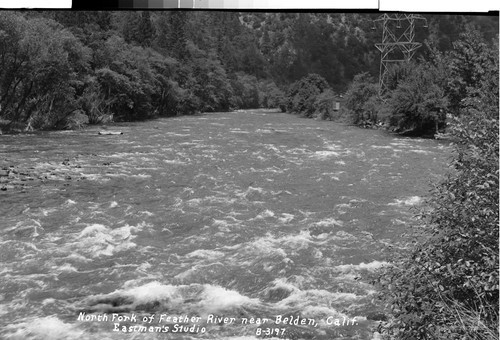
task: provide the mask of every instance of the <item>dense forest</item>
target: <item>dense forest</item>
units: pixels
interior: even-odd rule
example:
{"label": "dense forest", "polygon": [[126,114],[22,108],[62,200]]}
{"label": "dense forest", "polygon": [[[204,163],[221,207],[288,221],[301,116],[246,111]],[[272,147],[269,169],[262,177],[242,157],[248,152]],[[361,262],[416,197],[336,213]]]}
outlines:
{"label": "dense forest", "polygon": [[[380,58],[374,44],[380,41],[381,31],[374,28],[373,21],[379,14],[347,13],[274,13],[179,11],[119,11],[115,12],[35,11],[24,12],[4,11],[0,13],[0,117],[3,130],[73,128],[101,122],[138,120],[156,117],[261,107],[275,108],[325,119],[337,119],[331,108],[338,95],[348,90],[347,107],[340,113],[355,125],[383,121],[402,130],[415,126],[399,108],[379,106],[375,97]],[[481,40],[490,46],[498,32],[498,18],[486,16],[428,15],[429,28],[416,27],[416,40],[428,42],[418,52],[414,59],[436,60],[436,54],[452,51],[461,33],[474,26]],[[360,80],[370,83],[364,94],[356,93]],[[468,84],[462,84],[460,90],[444,94],[449,97],[461,95]],[[448,104],[447,99],[437,98],[433,105],[442,108]],[[416,115],[425,116],[429,105],[424,105]],[[317,88],[313,78],[323,84]],[[418,122],[428,122],[420,116]],[[374,114],[375,108],[383,114]]]}
{"label": "dense forest", "polygon": [[[498,207],[499,201],[498,98],[498,16],[427,15],[428,28],[416,27],[416,40],[424,43],[411,61],[390,69],[388,91],[381,96],[377,80],[381,56],[373,44],[380,42],[381,32],[371,27],[379,14],[206,12],[167,11],[74,12],[66,11],[30,12],[2,11],[0,15],[0,128],[5,131],[76,128],[91,124],[251,108],[279,108],[283,111],[320,119],[338,120],[367,127],[384,126],[400,133],[442,135],[455,141],[455,151],[450,172],[442,183],[436,185],[420,216],[422,224],[417,230],[415,245],[395,255],[392,266],[385,269],[375,281],[380,290],[381,304],[387,306],[388,320],[380,326],[387,338],[414,339],[498,339],[498,268]],[[343,101],[340,110],[333,110],[333,103]]]}

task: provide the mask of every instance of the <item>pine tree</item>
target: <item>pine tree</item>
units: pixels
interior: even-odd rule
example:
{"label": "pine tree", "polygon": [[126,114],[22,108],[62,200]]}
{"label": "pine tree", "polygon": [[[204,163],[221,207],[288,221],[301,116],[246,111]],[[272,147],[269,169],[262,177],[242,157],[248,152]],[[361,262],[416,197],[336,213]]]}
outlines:
{"label": "pine tree", "polygon": [[187,21],[187,17],[186,12],[179,12],[181,11],[171,13],[170,18],[170,32],[168,42],[168,46],[170,50],[170,54],[174,57],[179,60],[183,60],[187,57],[186,38],[186,31],[185,29]]}
{"label": "pine tree", "polygon": [[139,27],[138,35],[136,38],[138,43],[142,46],[146,47],[150,47],[152,43],[154,36],[154,28],[151,22],[150,13],[149,11],[143,11],[141,15],[141,17]]}

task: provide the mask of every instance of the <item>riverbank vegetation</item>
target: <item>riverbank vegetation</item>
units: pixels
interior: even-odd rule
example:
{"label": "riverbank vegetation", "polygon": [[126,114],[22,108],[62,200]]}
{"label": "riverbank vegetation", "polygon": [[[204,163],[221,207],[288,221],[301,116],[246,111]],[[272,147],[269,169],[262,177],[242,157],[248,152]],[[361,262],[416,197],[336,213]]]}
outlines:
{"label": "riverbank vegetation", "polygon": [[455,156],[452,163],[453,170],[444,181],[434,189],[426,205],[429,209],[422,213],[423,224],[414,232],[419,238],[415,246],[394,260],[394,266],[383,270],[377,282],[382,289],[381,303],[387,303],[392,320],[382,327],[391,338],[406,339],[498,339],[499,282],[498,273],[499,254],[498,247],[499,234],[498,225],[499,186],[498,129],[498,106],[482,111],[469,108],[467,114],[453,120],[450,130],[457,142],[455,146]]}
{"label": "riverbank vegetation", "polygon": [[[316,116],[324,119],[339,120],[365,127],[377,127],[382,126],[403,134],[418,136],[426,135],[433,136],[444,131],[451,117],[460,117],[474,101],[481,101],[478,97],[479,93],[487,93],[489,97],[498,95],[498,43],[487,43],[477,29],[469,25],[464,32],[460,33],[451,50],[444,52],[436,48],[431,41],[427,41],[427,54],[411,62],[396,64],[390,69],[385,92],[381,94],[378,82],[368,71],[355,75],[342,98],[332,92],[324,93],[324,87],[319,88],[315,91],[297,92],[295,88],[302,87],[308,82],[314,88],[314,81],[308,76],[291,85],[287,94],[287,111],[301,114],[307,117]],[[342,109],[338,111],[333,110],[334,103],[342,101]],[[319,103],[328,102],[326,111]]]}
{"label": "riverbank vegetation", "polygon": [[[92,12],[44,11],[1,11],[0,17],[0,127],[3,131],[73,128],[102,122],[140,120],[156,117],[250,108],[276,108],[321,119],[336,119],[340,116],[351,123],[364,125],[383,121],[398,129],[441,127],[449,105],[455,109],[466,88],[478,81],[467,76],[475,61],[462,66],[460,58],[469,58],[459,51],[468,49],[452,43],[468,25],[476,25],[480,40],[489,42],[498,30],[498,18],[486,17],[440,15],[428,16],[430,30],[417,29],[416,38],[422,42],[426,36],[432,48],[421,48],[416,56],[428,62],[411,66],[412,72],[400,70],[406,77],[397,79],[391,100],[384,106],[373,94],[377,92],[375,81],[379,66],[379,53],[373,45],[380,40],[380,33],[371,29],[376,14],[306,13],[283,13],[148,11]],[[413,104],[402,105],[415,88],[425,90]],[[447,78],[449,69],[463,77]],[[442,85],[445,79],[453,79],[453,84]],[[434,67],[448,66],[436,74]],[[340,115],[334,105],[341,101]],[[445,56],[444,61],[436,62],[441,55]],[[426,76],[419,77],[423,69]]]}
{"label": "riverbank vegetation", "polygon": [[[499,283],[498,270],[499,258],[499,180],[498,50],[494,53],[472,32],[467,32],[450,56],[439,56],[449,64],[451,76],[443,87],[438,86],[439,82],[432,81],[436,88],[420,89],[427,95],[420,98],[436,103],[435,108],[443,106],[452,112],[448,117],[449,133],[454,140],[455,150],[450,172],[442,183],[436,185],[421,214],[422,225],[416,227],[415,235],[417,239],[415,245],[406,252],[398,254],[393,266],[382,271],[377,283],[381,289],[381,302],[386,303],[392,318],[381,327],[389,339],[498,339]],[[420,78],[440,79],[439,66],[429,66],[429,70],[422,69],[423,74],[409,77]],[[441,125],[445,120],[434,111],[436,115],[429,118]],[[407,84],[404,91],[420,91],[417,87]],[[394,94],[388,103],[397,102],[399,94]],[[436,100],[444,95],[448,97],[447,101]]]}

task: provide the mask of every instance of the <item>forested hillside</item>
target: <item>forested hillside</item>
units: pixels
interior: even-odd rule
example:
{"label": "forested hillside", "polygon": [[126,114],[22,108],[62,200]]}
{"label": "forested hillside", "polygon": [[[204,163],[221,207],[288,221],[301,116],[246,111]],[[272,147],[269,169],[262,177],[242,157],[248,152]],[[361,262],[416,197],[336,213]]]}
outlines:
{"label": "forested hillside", "polygon": [[[146,119],[153,117],[246,108],[287,106],[283,98],[291,84],[311,74],[318,74],[328,83],[332,95],[345,92],[355,75],[366,72],[377,78],[380,56],[374,45],[381,38],[381,31],[372,29],[377,14],[208,12],[156,11],[83,12],[59,11],[29,11],[25,12],[3,11],[0,15],[0,115],[4,130],[19,128],[28,129],[74,128],[83,124],[113,121]],[[429,29],[418,27],[416,31],[418,41],[426,39],[440,51],[452,49],[452,43],[470,22],[477,25],[486,41],[492,41],[498,30],[498,17],[428,15]],[[417,57],[429,55],[429,48],[420,48]]]}

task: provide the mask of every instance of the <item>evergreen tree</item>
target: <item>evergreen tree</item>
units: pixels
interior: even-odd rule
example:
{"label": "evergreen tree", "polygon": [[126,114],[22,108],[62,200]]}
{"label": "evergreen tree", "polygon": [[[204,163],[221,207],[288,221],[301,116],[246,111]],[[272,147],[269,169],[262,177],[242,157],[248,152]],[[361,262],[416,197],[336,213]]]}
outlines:
{"label": "evergreen tree", "polygon": [[154,38],[154,28],[151,22],[150,13],[149,11],[143,11],[141,14],[141,18],[139,26],[138,36],[135,37],[137,42],[142,46],[146,47],[150,47]]}
{"label": "evergreen tree", "polygon": [[168,42],[169,53],[174,57],[179,60],[183,60],[188,58],[188,52],[186,46],[187,41],[186,34],[186,26],[188,18],[186,12],[177,11],[170,14],[170,28]]}

